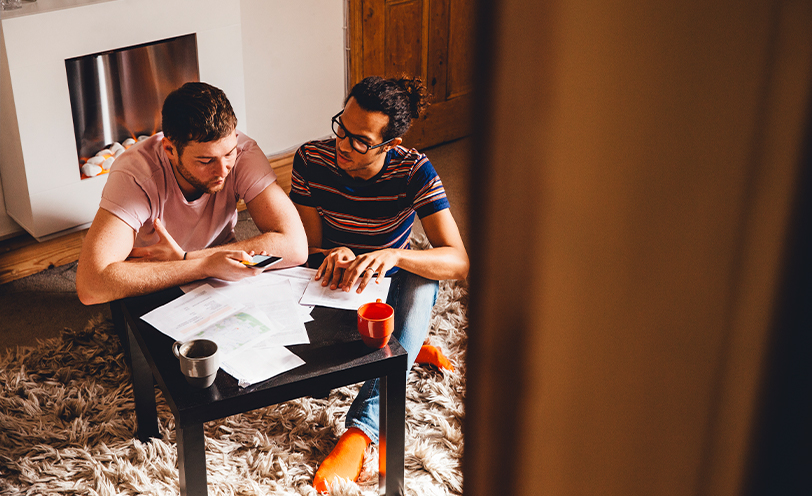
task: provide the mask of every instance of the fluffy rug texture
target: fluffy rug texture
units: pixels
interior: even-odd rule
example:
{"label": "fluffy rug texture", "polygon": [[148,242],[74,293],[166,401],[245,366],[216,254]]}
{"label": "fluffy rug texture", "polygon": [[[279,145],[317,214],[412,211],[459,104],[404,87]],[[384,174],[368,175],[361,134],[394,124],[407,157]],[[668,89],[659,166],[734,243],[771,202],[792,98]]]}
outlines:
{"label": "fluffy rug texture", "polygon": [[[143,443],[134,438],[136,425],[130,375],[110,322],[95,320],[79,331],[65,329],[60,338],[41,341],[38,346],[13,349],[0,358],[0,494],[177,494],[179,490],[174,420],[158,389],[158,409],[161,438]],[[304,398],[204,424],[209,494],[229,494],[316,495],[311,483],[319,462],[330,452],[344,428],[344,417],[360,385],[333,390],[327,399]],[[442,348],[457,368],[453,373],[417,365],[411,371],[407,387],[406,449],[406,493],[413,495],[462,494],[461,460],[463,449],[462,421],[464,416],[467,291],[464,283],[442,281],[429,335],[430,343]],[[377,493],[377,446],[369,447],[358,483],[339,481],[333,488],[333,495],[369,495]]]}

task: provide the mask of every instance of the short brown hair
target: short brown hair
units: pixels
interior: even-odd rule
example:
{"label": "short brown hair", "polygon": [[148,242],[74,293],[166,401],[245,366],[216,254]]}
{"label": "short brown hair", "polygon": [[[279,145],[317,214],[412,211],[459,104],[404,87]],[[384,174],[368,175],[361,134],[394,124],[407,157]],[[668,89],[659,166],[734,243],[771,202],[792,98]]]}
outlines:
{"label": "short brown hair", "polygon": [[168,95],[164,101],[162,109],[162,126],[164,135],[174,144],[180,154],[185,146],[191,141],[204,142],[210,142],[219,140],[231,134],[237,126],[237,119],[232,107],[224,92],[218,88],[203,82],[188,82]]}

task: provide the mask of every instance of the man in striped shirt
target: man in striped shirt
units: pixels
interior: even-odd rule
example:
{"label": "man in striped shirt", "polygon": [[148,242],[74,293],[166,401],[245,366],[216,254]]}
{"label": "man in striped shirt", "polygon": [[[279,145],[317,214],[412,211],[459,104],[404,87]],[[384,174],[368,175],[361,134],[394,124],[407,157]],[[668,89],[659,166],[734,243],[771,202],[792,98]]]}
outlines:
{"label": "man in striped shirt", "polygon": [[[438,280],[466,278],[469,267],[469,261],[440,178],[424,154],[401,147],[402,136],[426,106],[426,91],[420,79],[369,77],[354,86],[346,100],[344,109],[332,118],[334,139],[305,143],[294,158],[291,197],[299,213],[306,231],[310,254],[318,266],[316,279],[336,290],[349,291],[360,279],[359,293],[374,279],[391,276],[392,282],[387,301],[395,310],[395,336],[408,353],[409,366],[415,361],[431,363],[443,368],[453,368],[438,349],[423,344],[438,291]],[[365,383],[349,410],[346,422],[347,429],[332,452],[322,463],[314,479],[316,489],[326,493],[336,477],[357,480],[367,444],[378,441],[379,400],[378,380]],[[425,250],[410,250],[409,240],[415,215],[419,217],[432,248]]]}

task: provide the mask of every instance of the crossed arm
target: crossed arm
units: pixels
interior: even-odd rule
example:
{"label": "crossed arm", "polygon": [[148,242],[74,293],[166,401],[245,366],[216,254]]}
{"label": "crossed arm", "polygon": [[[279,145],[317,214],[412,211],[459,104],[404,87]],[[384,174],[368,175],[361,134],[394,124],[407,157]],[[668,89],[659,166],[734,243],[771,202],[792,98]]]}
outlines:
{"label": "crossed arm", "polygon": [[322,279],[322,285],[349,291],[358,279],[362,279],[358,289],[359,294],[374,277],[378,280],[385,276],[386,272],[395,266],[426,278],[435,280],[456,279],[463,279],[468,276],[469,260],[456,223],[450,211],[446,209],[420,219],[432,248],[427,250],[395,249],[382,249],[356,256],[347,246],[330,249],[322,249],[322,221],[316,208],[295,204],[305,228],[310,253],[324,253],[325,259],[317,271],[315,279]]}
{"label": "crossed arm", "polygon": [[76,285],[79,298],[85,305],[102,303],[130,296],[144,294],[210,277],[233,281],[260,274],[262,270],[249,268],[241,263],[255,253],[264,252],[283,257],[283,261],[274,267],[301,265],[307,259],[306,236],[295,208],[279,185],[274,182],[247,205],[250,214],[261,234],[249,239],[225,245],[188,253],[183,261],[184,252],[158,221],[155,226],[161,241],[149,247],[133,248],[136,234],[131,227],[109,212],[99,209],[83,243],[77,270]]}

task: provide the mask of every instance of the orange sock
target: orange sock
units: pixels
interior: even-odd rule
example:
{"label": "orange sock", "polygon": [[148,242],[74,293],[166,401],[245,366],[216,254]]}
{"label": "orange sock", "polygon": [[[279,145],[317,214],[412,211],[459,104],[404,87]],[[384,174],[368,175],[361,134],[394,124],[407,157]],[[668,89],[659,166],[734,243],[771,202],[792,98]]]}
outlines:
{"label": "orange sock", "polygon": [[421,349],[416,358],[416,362],[422,364],[429,364],[441,369],[446,369],[454,372],[454,368],[450,361],[445,357],[440,349],[431,345],[424,344]]}
{"label": "orange sock", "polygon": [[322,463],[314,477],[313,485],[318,492],[328,493],[333,482],[336,477],[356,481],[360,473],[366,448],[371,440],[358,428],[350,427],[341,437],[332,451]]}

